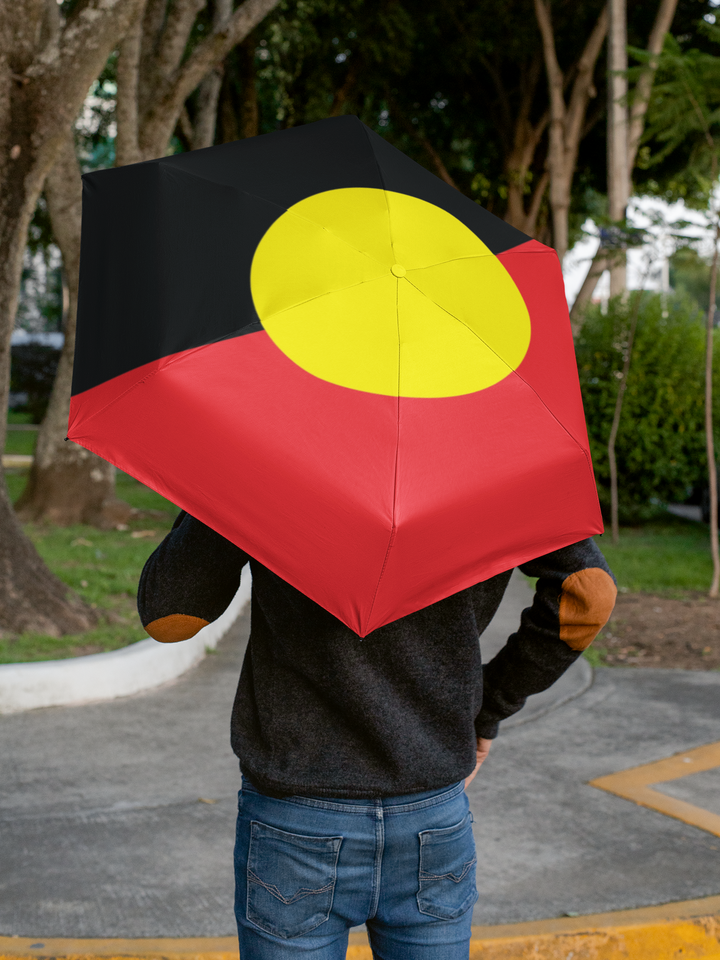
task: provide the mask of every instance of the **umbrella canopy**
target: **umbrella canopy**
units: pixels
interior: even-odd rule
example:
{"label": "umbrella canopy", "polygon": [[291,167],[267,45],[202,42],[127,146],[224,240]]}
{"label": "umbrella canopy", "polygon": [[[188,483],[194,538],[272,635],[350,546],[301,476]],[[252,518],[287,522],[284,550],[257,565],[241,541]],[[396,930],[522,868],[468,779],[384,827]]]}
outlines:
{"label": "umbrella canopy", "polygon": [[78,327],[69,437],[161,493],[245,550],[362,635],[524,561],[602,531],[560,267],[555,253],[492,215],[406,157],[353,117],[343,117],[212,148],[85,175]]}

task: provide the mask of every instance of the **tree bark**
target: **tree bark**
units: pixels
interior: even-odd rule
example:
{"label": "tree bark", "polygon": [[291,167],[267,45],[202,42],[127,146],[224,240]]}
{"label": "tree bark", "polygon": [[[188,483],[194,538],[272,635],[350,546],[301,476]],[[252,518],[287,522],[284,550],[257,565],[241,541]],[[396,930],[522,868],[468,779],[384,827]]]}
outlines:
{"label": "tree bark", "polygon": [[[608,49],[607,181],[609,218],[614,222],[624,221],[630,193],[630,182],[628,162],[628,115],[627,96],[628,92],[627,73],[627,17],[626,0],[608,0],[609,22]],[[617,296],[626,290],[626,251],[619,249],[610,270],[610,296]]]}
{"label": "tree bark", "polygon": [[[0,5],[0,408],[8,409],[10,346],[28,226],[44,181],[60,149],[64,132],[71,126],[93,79],[98,76],[111,51],[137,12],[139,0],[91,0],[76,7],[65,23],[60,20],[58,4],[41,0],[18,0]],[[95,622],[95,614],[47,569],[21,528],[11,506],[5,483],[0,483],[0,630],[35,630],[59,634],[86,629]],[[0,418],[0,442],[4,449],[6,421]]]}
{"label": "tree bark", "polygon": [[[141,159],[148,160],[165,154],[169,140],[178,122],[186,100],[206,76],[220,65],[230,50],[244,40],[280,0],[247,0],[215,27],[209,36],[196,45],[188,57],[183,59],[188,40],[201,0],[177,0],[167,8],[167,16],[160,15],[160,7],[164,10],[167,0],[148,0],[144,21],[140,58],[137,67],[137,138]],[[120,118],[118,118],[118,134],[120,134]]]}
{"label": "tree bark", "polygon": [[591,263],[585,278],[570,310],[570,318],[574,335],[577,336],[582,326],[584,311],[591,299],[596,286],[602,274],[608,267],[608,259],[604,250],[600,248]]}
{"label": "tree bark", "polygon": [[661,52],[666,34],[670,31],[678,0],[661,0],[646,48],[651,58],[639,77],[633,93],[630,111],[628,139],[628,178],[631,180],[642,135],[659,56]]}
{"label": "tree bark", "polygon": [[598,56],[607,33],[608,15],[604,6],[578,61],[568,103],[565,99],[565,77],[558,63],[550,9],[548,0],[534,0],[535,13],[542,38],[550,104],[548,167],[550,178],[550,203],[553,226],[553,242],[562,266],[568,243],[568,222],[572,182],[589,99],[594,95],[593,75]]}
{"label": "tree bark", "polygon": [[[215,140],[218,105],[223,76],[222,64],[218,64],[205,76],[198,87],[193,134],[191,142],[191,149],[201,149],[212,146]],[[232,15],[232,0],[214,0],[212,27],[217,28]]]}
{"label": "tree bark", "polygon": [[47,411],[39,430],[34,460],[26,487],[14,507],[21,521],[46,522],[61,526],[84,523],[107,529],[126,522],[131,512],[130,506],[115,497],[115,470],[113,466],[75,443],[65,441],[70,405],[79,268],[82,187],[72,134],[69,128],[58,157],[46,180],[45,191],[54,237],[62,253],[64,270],[67,280],[69,299],[64,328],[65,340]]}
{"label": "tree bark", "polygon": [[255,49],[255,38],[252,33],[238,46],[239,64],[239,72],[241,83],[241,99],[239,115],[239,135],[243,138],[255,137],[259,131],[259,109],[256,78]]}

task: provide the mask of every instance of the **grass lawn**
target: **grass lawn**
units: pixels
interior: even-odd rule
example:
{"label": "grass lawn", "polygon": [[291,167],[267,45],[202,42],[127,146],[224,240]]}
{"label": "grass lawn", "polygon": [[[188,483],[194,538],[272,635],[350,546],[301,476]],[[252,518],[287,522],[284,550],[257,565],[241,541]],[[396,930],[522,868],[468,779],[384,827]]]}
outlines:
{"label": "grass lawn", "polygon": [[[176,507],[125,474],[117,473],[117,495],[144,513],[130,520],[128,531],[101,531],[85,525],[62,528],[28,524],[25,530],[52,571],[103,615],[99,627],[85,633],[57,638],[34,634],[0,637],[0,663],[57,659],[121,648],[146,637],[135,608],[137,583],[145,560],[170,528],[177,513]],[[11,495],[14,501],[23,489],[26,479],[25,471],[8,471],[7,478]],[[14,435],[35,437],[32,433],[18,432]]]}
{"label": "grass lawn", "polygon": [[615,575],[621,592],[650,592],[682,597],[689,591],[707,591],[712,577],[712,564],[708,528],[702,523],[685,520],[669,513],[640,527],[621,528],[619,545],[612,545],[610,533],[595,538]]}

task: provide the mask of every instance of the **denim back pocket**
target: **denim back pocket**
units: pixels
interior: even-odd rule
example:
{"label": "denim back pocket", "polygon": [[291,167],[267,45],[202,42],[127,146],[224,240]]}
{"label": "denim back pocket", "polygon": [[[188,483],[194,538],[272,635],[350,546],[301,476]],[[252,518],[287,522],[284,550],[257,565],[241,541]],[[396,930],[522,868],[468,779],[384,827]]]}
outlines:
{"label": "denim back pocket", "polygon": [[475,870],[476,861],[475,848],[472,832],[472,814],[468,813],[461,822],[451,827],[419,832],[420,849],[419,890],[417,896],[418,907],[421,913],[445,920],[453,920],[460,916],[474,904],[477,898]]}
{"label": "denim back pocket", "polygon": [[343,837],[311,837],[289,833],[257,821],[251,821],[251,826],[247,873],[247,919],[265,932],[284,939],[292,938],[310,932],[328,919],[332,905],[337,871],[337,862]]}

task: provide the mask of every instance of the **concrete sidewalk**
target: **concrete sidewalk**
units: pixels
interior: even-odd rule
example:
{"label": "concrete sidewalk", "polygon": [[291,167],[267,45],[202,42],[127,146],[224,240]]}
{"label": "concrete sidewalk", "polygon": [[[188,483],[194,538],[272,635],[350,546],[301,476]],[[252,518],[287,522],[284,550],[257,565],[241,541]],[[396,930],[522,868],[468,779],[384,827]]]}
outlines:
{"label": "concrete sidewalk", "polygon": [[[245,616],[206,660],[179,680],[156,691],[113,702],[0,717],[0,935],[36,938],[134,938],[233,937],[231,857],[239,773],[229,746],[229,715],[249,625]],[[591,687],[586,666],[580,666],[538,704],[504,727],[483,770],[470,789],[478,849],[478,899],[473,922],[487,925],[617,910],[720,894],[720,837],[588,785],[587,781],[720,739],[720,673],[618,669],[597,670]],[[656,788],[720,815],[720,757],[718,766]],[[530,591],[518,577],[483,646],[485,654],[516,626]]]}

